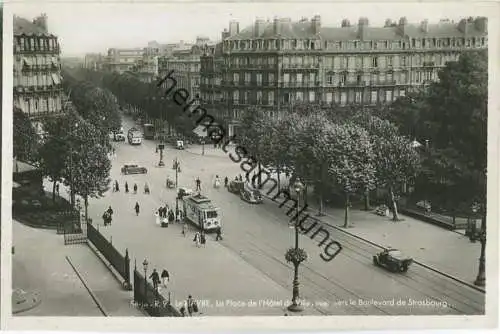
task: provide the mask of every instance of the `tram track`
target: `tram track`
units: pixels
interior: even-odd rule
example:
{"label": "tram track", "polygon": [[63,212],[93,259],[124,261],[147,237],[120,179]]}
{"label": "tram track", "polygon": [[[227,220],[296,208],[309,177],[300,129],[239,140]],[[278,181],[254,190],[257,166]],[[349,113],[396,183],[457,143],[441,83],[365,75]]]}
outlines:
{"label": "tram track", "polygon": [[[457,314],[484,314],[484,302],[478,300],[478,294],[477,290],[462,286],[457,282],[426,268],[422,266],[416,266],[411,269],[411,274],[417,276],[418,278],[402,274],[393,274],[385,271],[379,267],[380,274],[390,278],[433,301],[442,303],[445,302],[448,308],[453,310]],[[345,249],[341,254],[371,270],[375,269],[371,260],[374,253],[374,248],[384,249],[382,246],[364,242],[347,234],[336,233],[334,239],[340,242]],[[301,268],[306,268],[312,273],[321,275],[322,274],[309,267],[307,263],[301,266]],[[265,242],[259,237],[259,245],[266,244],[272,248],[271,244]],[[330,284],[339,286],[338,283],[329,280]],[[283,250],[274,248],[274,251],[283,252]],[[246,231],[255,239],[256,236]],[[278,259],[284,266],[288,268],[283,262]],[[268,256],[274,257],[270,252]],[[308,275],[302,275],[302,279]],[[324,225],[331,227],[328,223]],[[356,296],[355,292],[351,295]]]}

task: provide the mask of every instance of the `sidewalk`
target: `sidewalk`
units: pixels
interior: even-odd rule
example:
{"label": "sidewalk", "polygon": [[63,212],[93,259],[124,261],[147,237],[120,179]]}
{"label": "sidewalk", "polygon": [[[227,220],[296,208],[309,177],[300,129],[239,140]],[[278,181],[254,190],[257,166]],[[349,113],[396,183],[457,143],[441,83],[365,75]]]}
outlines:
{"label": "sidewalk", "polygon": [[132,292],[122,290],[119,284],[104,265],[90,249],[86,244],[65,246],[63,236],[57,235],[55,231],[31,228],[13,220],[13,245],[15,249],[12,266],[13,274],[13,289],[20,289],[24,291],[38,293],[42,303],[32,309],[16,314],[20,316],[103,316],[99,309],[80,279],[66,259],[68,257],[84,279],[86,283],[103,306],[108,316],[145,316],[131,306]]}
{"label": "sidewalk", "polygon": [[[390,217],[381,217],[369,211],[350,210],[350,227],[344,230],[350,233],[384,247],[390,247],[399,249],[416,260],[467,282],[471,283],[475,280],[478,270],[480,251],[480,242],[472,243],[464,235],[403,215],[399,216],[405,220],[398,222],[392,222]],[[344,221],[344,210],[324,206],[323,212],[327,215],[319,217],[315,215],[318,213],[318,204],[310,199],[308,211],[312,218],[316,218],[330,225],[342,228]],[[261,193],[265,194],[269,187],[265,186]]]}

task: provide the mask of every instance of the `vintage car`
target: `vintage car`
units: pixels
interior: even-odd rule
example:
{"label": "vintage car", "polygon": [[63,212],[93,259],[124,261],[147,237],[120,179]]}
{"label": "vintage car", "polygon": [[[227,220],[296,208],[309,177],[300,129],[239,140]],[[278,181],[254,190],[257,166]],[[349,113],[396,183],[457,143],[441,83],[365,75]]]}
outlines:
{"label": "vintage car", "polygon": [[126,175],[129,174],[145,174],[147,173],[147,169],[136,164],[125,164],[121,169],[121,173]]}
{"label": "vintage car", "polygon": [[402,254],[400,250],[394,249],[387,249],[373,256],[373,261],[374,265],[384,267],[388,269],[393,272],[407,272],[408,268],[413,261],[413,259]]}
{"label": "vintage car", "polygon": [[176,149],[180,150],[184,150],[184,141],[180,140],[177,140],[176,143]]}
{"label": "vintage car", "polygon": [[241,194],[241,192],[244,188],[244,182],[242,181],[237,180],[233,180],[231,181],[230,181],[227,188],[229,192],[236,194]]}
{"label": "vintage car", "polygon": [[193,192],[191,189],[183,187],[179,187],[178,191],[177,196],[178,199],[182,199],[186,196],[190,196],[194,193]]}

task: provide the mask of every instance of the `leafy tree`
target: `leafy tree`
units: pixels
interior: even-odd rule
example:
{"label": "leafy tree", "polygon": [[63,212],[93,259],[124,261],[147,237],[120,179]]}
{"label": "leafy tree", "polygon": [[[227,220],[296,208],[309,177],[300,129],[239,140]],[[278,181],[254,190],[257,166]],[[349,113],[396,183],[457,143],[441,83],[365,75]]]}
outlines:
{"label": "leafy tree", "polygon": [[373,162],[375,156],[373,150],[373,146],[370,140],[369,133],[361,127],[353,123],[337,124],[333,123],[326,127],[324,140],[328,153],[325,158],[328,159],[328,176],[330,180],[329,184],[334,184],[341,189],[345,197],[345,208],[344,227],[348,227],[349,223],[350,196],[364,190],[366,185],[375,182],[375,175],[376,171]]}
{"label": "leafy tree", "polygon": [[50,181],[53,182],[53,201],[55,202],[56,187],[57,183],[62,181],[67,167],[65,160],[60,157],[66,157],[70,151],[69,142],[68,123],[68,119],[64,117],[59,118],[47,119],[44,123],[44,127],[46,134],[39,151],[40,167],[44,176],[48,176]]}
{"label": "leafy tree", "polygon": [[[65,161],[67,168],[64,178],[64,183],[71,187],[73,193],[79,195],[84,199],[86,220],[88,217],[88,199],[91,197],[101,197],[108,188],[110,180],[109,175],[111,163],[108,157],[108,149],[102,143],[95,139],[98,135],[99,131],[91,124],[84,120],[80,120],[73,128],[68,139],[70,141],[71,151]],[[72,117],[69,121],[76,121],[77,117]]]}
{"label": "leafy tree", "polygon": [[13,113],[13,151],[14,157],[19,160],[33,163],[37,161],[37,154],[40,138],[27,115],[17,108],[14,108]]}
{"label": "leafy tree", "polygon": [[378,185],[388,189],[392,205],[393,221],[399,221],[397,202],[399,196],[398,191],[401,187],[403,183],[416,176],[418,170],[420,165],[420,158],[418,153],[412,145],[410,140],[400,135],[396,127],[388,121],[369,115],[365,114],[354,117],[353,121],[367,130],[374,148],[374,165],[376,169],[376,181]]}

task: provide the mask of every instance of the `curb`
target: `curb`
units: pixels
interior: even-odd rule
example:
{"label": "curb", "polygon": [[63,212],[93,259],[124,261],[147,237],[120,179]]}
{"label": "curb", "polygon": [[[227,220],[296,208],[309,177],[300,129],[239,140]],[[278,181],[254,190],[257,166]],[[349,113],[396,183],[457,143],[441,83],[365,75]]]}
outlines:
{"label": "curb", "polygon": [[[485,289],[483,289],[461,279],[443,272],[430,266],[423,263],[414,259],[414,263],[418,265],[455,281],[479,292],[486,293]],[[373,246],[383,249],[385,249],[385,247],[347,231],[342,228],[323,221],[317,218],[309,216],[310,218],[344,233],[350,236],[363,241]],[[263,198],[264,197],[273,202],[278,202],[267,195],[263,194]],[[335,218],[327,214],[324,215],[328,217]],[[289,205],[283,205],[289,208]]]}
{"label": "curb", "polygon": [[75,272],[78,277],[92,298],[103,315],[106,317],[108,316],[107,312],[103,306],[102,304],[89,287],[87,283],[73,264],[70,259],[69,256],[65,256],[66,259]]}
{"label": "curb", "polygon": [[118,281],[123,289],[127,291],[132,291],[132,287],[131,286],[127,287],[126,283],[123,279],[122,277],[111,264],[110,262],[106,260],[102,254],[99,251],[92,243],[92,242],[88,241],[87,244],[90,249],[103,264],[111,273],[114,278]]}

